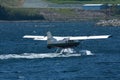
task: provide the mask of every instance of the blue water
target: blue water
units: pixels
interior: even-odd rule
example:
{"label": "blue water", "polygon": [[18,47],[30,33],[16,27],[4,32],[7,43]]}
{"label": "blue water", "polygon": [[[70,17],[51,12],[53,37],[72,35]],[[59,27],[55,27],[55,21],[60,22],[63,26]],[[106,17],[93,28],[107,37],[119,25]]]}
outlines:
{"label": "blue water", "polygon": [[[120,27],[111,27],[113,26],[106,27],[96,26],[94,22],[45,22],[0,22],[0,80],[119,80],[120,78]],[[108,39],[102,40],[87,40],[82,42],[76,49],[77,51],[84,50],[88,50],[90,51],[95,55],[91,56],[87,56],[69,57],[65,57],[43,58],[39,57],[34,59],[34,55],[38,55],[42,53],[52,53],[56,50],[54,49],[50,49],[50,50],[46,48],[46,42],[44,41],[34,41],[31,39],[23,39],[22,37],[25,35],[46,35],[46,31],[51,31],[53,35],[62,36],[76,36],[103,35],[109,34],[113,36],[112,37]],[[26,53],[26,56],[33,56],[32,59],[31,59],[16,57],[16,55],[19,56],[25,55]],[[3,55],[6,55],[10,58],[7,58]]]}

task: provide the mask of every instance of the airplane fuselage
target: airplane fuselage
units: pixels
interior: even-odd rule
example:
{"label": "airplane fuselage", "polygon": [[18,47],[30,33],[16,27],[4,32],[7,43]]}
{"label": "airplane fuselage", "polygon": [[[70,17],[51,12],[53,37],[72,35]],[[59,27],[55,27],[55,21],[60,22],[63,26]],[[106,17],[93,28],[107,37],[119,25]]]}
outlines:
{"label": "airplane fuselage", "polygon": [[51,49],[52,48],[56,47],[63,48],[69,48],[76,47],[81,43],[78,41],[73,40],[69,40],[64,42],[60,42],[49,44],[47,44],[47,48]]}

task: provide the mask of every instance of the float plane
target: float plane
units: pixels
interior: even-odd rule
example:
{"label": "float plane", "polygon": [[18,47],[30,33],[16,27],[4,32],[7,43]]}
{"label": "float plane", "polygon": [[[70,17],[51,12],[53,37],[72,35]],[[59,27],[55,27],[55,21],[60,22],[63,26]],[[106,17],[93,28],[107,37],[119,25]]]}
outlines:
{"label": "float plane", "polygon": [[59,50],[60,49],[61,49],[60,54],[65,53],[74,53],[74,52],[73,48],[78,46],[79,45],[81,41],[85,40],[94,39],[106,39],[112,36],[110,35],[105,35],[91,36],[75,36],[77,37],[71,36],[64,37],[58,36],[52,36],[51,32],[47,32],[47,36],[40,36],[26,35],[22,37],[25,38],[30,38],[34,40],[40,40],[47,41],[47,47],[48,49],[55,48],[59,48],[56,50],[56,54]]}

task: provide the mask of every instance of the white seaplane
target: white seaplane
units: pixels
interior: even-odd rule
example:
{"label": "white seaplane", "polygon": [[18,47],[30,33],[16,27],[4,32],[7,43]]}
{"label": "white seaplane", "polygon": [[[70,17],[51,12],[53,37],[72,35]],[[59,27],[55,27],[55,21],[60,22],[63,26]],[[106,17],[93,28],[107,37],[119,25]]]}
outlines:
{"label": "white seaplane", "polygon": [[[34,40],[40,40],[47,41],[47,48],[49,49],[53,48],[57,48],[56,52],[55,53],[63,54],[70,53],[68,54],[73,53],[77,52],[72,48],[79,46],[77,45],[79,45],[81,41],[85,40],[94,39],[106,39],[112,36],[110,35],[105,35],[91,36],[75,36],[77,37],[70,36],[66,37],[56,36],[52,36],[51,32],[47,32],[47,36],[40,36],[26,35],[22,37],[25,38],[30,38]],[[59,50],[60,48],[61,50],[62,51]]]}

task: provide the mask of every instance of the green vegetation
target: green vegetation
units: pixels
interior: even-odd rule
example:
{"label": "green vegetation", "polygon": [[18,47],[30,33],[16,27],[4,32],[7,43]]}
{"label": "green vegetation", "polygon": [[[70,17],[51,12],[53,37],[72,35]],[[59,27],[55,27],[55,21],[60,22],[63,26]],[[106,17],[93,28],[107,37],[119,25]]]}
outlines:
{"label": "green vegetation", "polygon": [[23,0],[0,0],[0,5],[5,6],[19,6],[25,1]]}
{"label": "green vegetation", "polygon": [[85,4],[91,4],[89,3],[93,4],[94,3],[103,4],[101,3],[106,4],[107,3],[116,4],[120,3],[120,0],[45,0],[48,1],[55,3],[62,4],[67,4],[65,3],[69,4],[67,3],[78,4],[76,3]]}
{"label": "green vegetation", "polygon": [[43,16],[39,14],[37,9],[32,9],[18,8],[12,8],[4,7],[0,6],[0,20],[44,20],[44,16]]}

